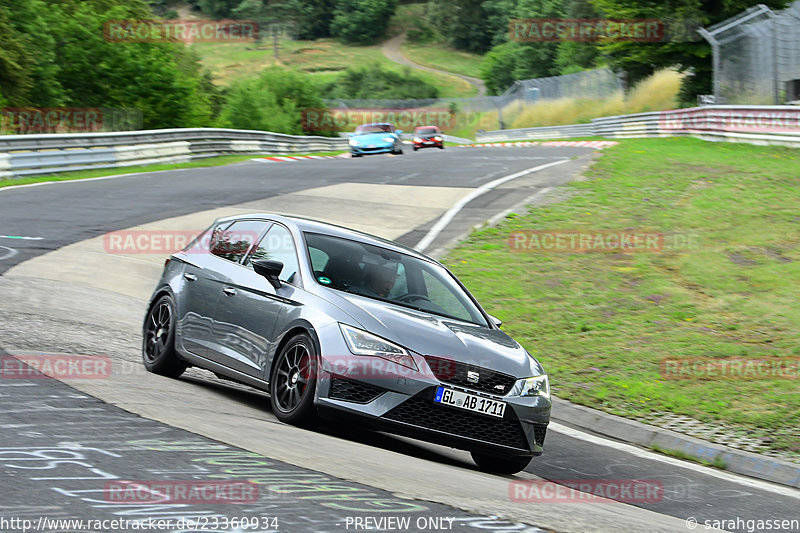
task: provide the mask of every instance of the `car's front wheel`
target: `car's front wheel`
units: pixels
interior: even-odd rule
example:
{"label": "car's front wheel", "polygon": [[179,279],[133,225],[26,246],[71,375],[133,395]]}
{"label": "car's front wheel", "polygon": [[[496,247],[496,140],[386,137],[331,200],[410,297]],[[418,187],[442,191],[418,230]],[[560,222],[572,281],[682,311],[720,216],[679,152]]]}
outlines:
{"label": "car's front wheel", "polygon": [[509,475],[517,473],[523,470],[530,463],[531,457],[513,457],[507,458],[483,454],[484,453],[470,452],[474,461],[481,470],[492,473]]}
{"label": "car's front wheel", "polygon": [[179,377],[189,365],[179,357],[175,349],[175,304],[173,298],[169,295],[164,295],[152,306],[146,317],[143,329],[143,362],[147,370],[154,373],[170,377]]}
{"label": "car's front wheel", "polygon": [[278,419],[283,422],[296,425],[307,425],[317,421],[317,414],[314,402],[317,379],[317,357],[313,342],[307,334],[298,334],[291,339],[278,354],[277,359],[273,367],[270,388],[272,410]]}

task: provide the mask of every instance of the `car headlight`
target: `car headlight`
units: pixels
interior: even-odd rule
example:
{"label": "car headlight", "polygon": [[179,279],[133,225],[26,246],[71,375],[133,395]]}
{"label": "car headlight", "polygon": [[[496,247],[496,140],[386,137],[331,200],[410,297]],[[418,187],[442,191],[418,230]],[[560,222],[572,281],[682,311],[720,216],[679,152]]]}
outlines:
{"label": "car headlight", "polygon": [[547,374],[542,375],[520,380],[522,384],[521,390],[519,395],[523,397],[526,396],[540,396],[550,400],[550,395],[549,380]]}
{"label": "car headlight", "polygon": [[414,137],[413,141],[417,143],[421,143],[422,141],[422,139],[418,137]]}
{"label": "car headlight", "polygon": [[382,338],[362,330],[343,324],[339,324],[343,335],[350,351],[355,355],[374,356],[379,357],[409,368],[416,370],[418,369],[413,359],[406,349]]}
{"label": "car headlight", "polygon": [[359,144],[358,140],[354,139],[350,139],[349,142],[350,145],[353,146],[357,146]]}
{"label": "car headlight", "polygon": [[433,138],[437,141],[442,141],[442,137],[438,136],[436,136]]}
{"label": "car headlight", "polygon": [[383,140],[386,142],[394,142],[395,138],[393,137],[388,136],[383,138]]}

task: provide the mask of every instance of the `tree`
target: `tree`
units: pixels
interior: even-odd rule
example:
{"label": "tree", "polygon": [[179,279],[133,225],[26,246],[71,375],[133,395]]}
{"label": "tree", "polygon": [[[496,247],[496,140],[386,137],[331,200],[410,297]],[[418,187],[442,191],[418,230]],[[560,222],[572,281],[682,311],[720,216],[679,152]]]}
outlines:
{"label": "tree", "polygon": [[144,128],[203,126],[211,120],[211,86],[203,74],[197,56],[181,43],[167,42],[145,43],[110,42],[104,38],[103,23],[108,20],[153,18],[148,4],[141,0],[63,0],[48,2],[40,0],[0,0],[0,13],[9,13],[7,19],[0,15],[0,26],[4,25],[1,39],[6,41],[0,52],[0,69],[11,68],[17,73],[0,78],[0,88],[11,106],[133,108],[143,111]]}
{"label": "tree", "polygon": [[[613,66],[625,72],[630,86],[660,68],[676,67],[691,74],[684,80],[680,98],[684,101],[693,101],[696,94],[710,93],[712,76],[710,45],[698,37],[693,41],[684,39],[670,42],[623,42],[617,41],[598,44],[598,49],[610,62]],[[593,6],[607,18],[632,19],[659,19],[663,21],[672,21],[678,25],[696,23],[705,27],[715,24],[739,13],[753,4],[748,0],[710,0],[702,3],[692,0],[667,0],[655,3],[650,0],[592,0]],[[764,4],[773,9],[784,8],[787,0],[765,0]]]}
{"label": "tree", "polygon": [[305,0],[299,3],[297,12],[298,32],[298,39],[310,40],[327,37],[331,37],[330,24],[334,16],[335,8],[336,4],[335,0]]}
{"label": "tree", "polygon": [[233,10],[240,4],[242,0],[198,0],[197,4],[201,11],[207,15],[215,19],[220,19],[231,18],[233,15]]}
{"label": "tree", "polygon": [[338,37],[348,43],[367,44],[372,43],[385,35],[390,19],[394,13],[399,0],[337,0],[334,12],[334,17],[330,27],[331,36]]}
{"label": "tree", "polygon": [[[447,44],[458,49],[476,53],[484,53],[490,48],[493,38],[491,25],[487,25],[488,14],[483,7],[483,0],[440,0],[428,3],[426,7],[426,15],[431,26],[435,27],[443,36]],[[497,6],[493,6],[494,21],[503,18],[498,15]]]}

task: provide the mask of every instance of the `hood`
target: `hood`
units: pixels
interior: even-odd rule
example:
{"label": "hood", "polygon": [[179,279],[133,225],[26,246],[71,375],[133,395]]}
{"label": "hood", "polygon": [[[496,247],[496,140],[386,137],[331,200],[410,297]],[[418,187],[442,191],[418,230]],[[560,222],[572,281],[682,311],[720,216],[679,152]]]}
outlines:
{"label": "hood", "polygon": [[327,299],[355,319],[352,325],[396,343],[418,354],[448,358],[512,375],[519,378],[543,374],[543,368],[524,348],[502,331],[454,320],[357,295],[331,290]]}
{"label": "hood", "polygon": [[392,143],[396,137],[393,133],[371,133],[369,134],[354,135],[350,138],[357,140],[361,144],[384,144],[388,142],[383,140],[386,137],[393,137]]}

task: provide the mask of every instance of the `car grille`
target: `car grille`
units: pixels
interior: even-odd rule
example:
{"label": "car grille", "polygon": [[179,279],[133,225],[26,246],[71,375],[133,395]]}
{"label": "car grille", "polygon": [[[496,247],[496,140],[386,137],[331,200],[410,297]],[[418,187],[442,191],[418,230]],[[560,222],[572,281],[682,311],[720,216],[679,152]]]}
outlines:
{"label": "car grille", "polygon": [[405,423],[415,426],[490,443],[515,448],[529,450],[521,424],[511,408],[507,408],[503,419],[472,413],[434,404],[433,399],[435,388],[430,388],[412,397],[383,415],[384,419]]}
{"label": "car grille", "polygon": [[[451,359],[431,356],[424,356],[427,362],[437,379],[443,382],[491,394],[504,395],[508,393],[516,382],[516,378],[512,376],[485,368],[471,365]],[[469,382],[467,378],[469,372],[477,372],[479,376],[478,383]]]}
{"label": "car grille", "polygon": [[546,435],[547,425],[534,424],[534,435],[535,441],[539,446],[543,446]]}
{"label": "car grille", "polygon": [[385,392],[385,390],[365,383],[348,379],[338,376],[333,376],[331,379],[329,398],[364,404],[371,402]]}

